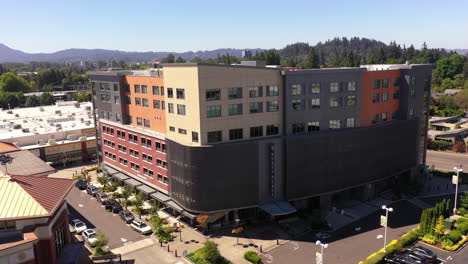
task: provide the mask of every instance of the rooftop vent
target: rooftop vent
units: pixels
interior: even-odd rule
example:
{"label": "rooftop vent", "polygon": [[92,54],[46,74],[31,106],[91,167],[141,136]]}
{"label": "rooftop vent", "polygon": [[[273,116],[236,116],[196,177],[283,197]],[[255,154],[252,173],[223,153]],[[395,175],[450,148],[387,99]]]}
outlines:
{"label": "rooftop vent", "polygon": [[91,110],[91,106],[87,106],[86,105],[85,110]]}
{"label": "rooftop vent", "polygon": [[19,117],[19,114],[15,114],[15,117]]}
{"label": "rooftop vent", "polygon": [[75,103],[75,107],[77,108],[80,108],[80,103]]}
{"label": "rooftop vent", "polygon": [[87,126],[91,124],[92,123],[88,120],[86,121],[85,122],[86,127]]}
{"label": "rooftop vent", "polygon": [[29,133],[30,131],[30,129],[28,128],[23,128],[22,131],[24,133]]}
{"label": "rooftop vent", "polygon": [[80,137],[79,138],[80,141],[84,141],[88,138],[86,136],[82,136]]}
{"label": "rooftop vent", "polygon": [[21,129],[21,125],[19,124],[14,124],[13,127],[13,129]]}
{"label": "rooftop vent", "polygon": [[45,108],[41,107],[38,109],[42,112],[45,110],[43,109]]}
{"label": "rooftop vent", "polygon": [[61,112],[61,110],[55,110],[55,114],[60,114]]}
{"label": "rooftop vent", "polygon": [[49,145],[53,145],[57,144],[55,139],[49,139],[48,142]]}
{"label": "rooftop vent", "polygon": [[8,112],[7,110],[7,114],[13,114],[13,111],[9,110]]}

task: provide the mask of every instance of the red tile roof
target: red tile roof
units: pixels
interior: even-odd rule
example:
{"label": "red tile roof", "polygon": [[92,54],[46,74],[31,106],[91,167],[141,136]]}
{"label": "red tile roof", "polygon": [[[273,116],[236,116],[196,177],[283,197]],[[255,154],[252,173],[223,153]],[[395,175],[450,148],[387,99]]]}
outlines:
{"label": "red tile roof", "polygon": [[74,185],[74,180],[70,179],[53,178],[33,176],[17,176],[11,176],[11,180],[16,182],[18,184],[27,192],[45,209],[51,214],[52,214],[55,209],[62,201]]}

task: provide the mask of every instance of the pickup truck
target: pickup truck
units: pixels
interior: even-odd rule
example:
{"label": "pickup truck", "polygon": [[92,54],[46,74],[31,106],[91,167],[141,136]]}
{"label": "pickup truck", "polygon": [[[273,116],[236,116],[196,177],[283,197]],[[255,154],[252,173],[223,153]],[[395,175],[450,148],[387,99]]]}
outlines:
{"label": "pickup truck", "polygon": [[72,232],[80,233],[87,229],[87,227],[81,220],[77,219],[74,219],[70,221],[69,228],[70,232],[74,233]]}

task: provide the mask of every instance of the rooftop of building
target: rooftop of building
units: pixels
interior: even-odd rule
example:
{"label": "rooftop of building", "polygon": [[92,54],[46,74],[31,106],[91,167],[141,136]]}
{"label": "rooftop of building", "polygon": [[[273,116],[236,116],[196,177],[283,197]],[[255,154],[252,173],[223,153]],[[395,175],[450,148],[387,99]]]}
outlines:
{"label": "rooftop of building", "polygon": [[[48,92],[50,93],[54,96],[64,96],[68,94],[75,93],[74,89],[69,91],[58,91]],[[32,95],[41,96],[44,92],[33,92],[31,93],[26,93],[23,95],[27,97]]]}
{"label": "rooftop of building", "polygon": [[54,105],[28,108],[19,108],[7,110],[3,109],[0,113],[0,140],[21,137],[32,136],[40,134],[47,134],[62,131],[68,131],[80,129],[94,128],[94,122],[92,112],[92,102],[78,103],[75,101],[68,102],[59,102]]}
{"label": "rooftop of building", "polygon": [[[28,150],[21,150],[17,149],[1,154],[6,154],[13,158],[12,163],[4,166],[0,166],[0,175],[4,175],[8,173],[10,175],[34,175],[47,175],[56,171],[55,169],[38,157]],[[10,143],[0,142],[0,149],[4,145]]]}
{"label": "rooftop of building", "polygon": [[74,185],[74,180],[68,179],[54,178],[31,176],[13,176],[7,175],[0,177],[0,220],[9,220],[48,216],[54,212]]}

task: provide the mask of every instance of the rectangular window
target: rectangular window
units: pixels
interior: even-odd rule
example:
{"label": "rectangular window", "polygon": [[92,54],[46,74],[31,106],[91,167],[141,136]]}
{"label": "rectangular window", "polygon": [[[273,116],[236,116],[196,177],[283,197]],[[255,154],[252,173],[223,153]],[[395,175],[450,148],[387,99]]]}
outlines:
{"label": "rectangular window", "polygon": [[266,86],[267,96],[279,96],[279,86],[277,85],[269,85],[271,86]]}
{"label": "rectangular window", "polygon": [[206,101],[210,101],[219,100],[221,99],[221,93],[220,89],[208,89],[210,90],[206,90]]}
{"label": "rectangular window", "polygon": [[395,87],[399,87],[400,85],[400,79],[401,78],[398,77],[394,78],[394,85]]}
{"label": "rectangular window", "polygon": [[409,117],[412,118],[414,117],[414,112],[413,108],[410,108],[409,111]]}
{"label": "rectangular window", "polygon": [[329,128],[332,129],[340,129],[341,127],[341,120],[330,120],[329,123]]}
{"label": "rectangular window", "polygon": [[142,94],[148,94],[148,92],[147,85],[143,85],[141,86],[142,92]]}
{"label": "rectangular window", "polygon": [[171,126],[169,126],[169,131],[171,132],[175,132],[175,127]]}
{"label": "rectangular window", "polygon": [[114,104],[120,104],[120,96],[114,96]]}
{"label": "rectangular window", "polygon": [[149,103],[147,98],[143,98],[142,100],[143,104],[143,107],[149,107]]}
{"label": "rectangular window", "polygon": [[242,88],[238,87],[236,88],[228,88],[228,99],[238,99],[242,98]]}
{"label": "rectangular window", "polygon": [[210,106],[207,106],[207,118],[218,117],[220,117],[222,113],[221,106],[222,105],[214,105]]}
{"label": "rectangular window", "polygon": [[250,130],[250,137],[252,138],[256,137],[260,137],[263,136],[263,126],[257,126],[255,127],[251,127]]}
{"label": "rectangular window", "polygon": [[185,129],[183,129],[179,128],[178,131],[179,135],[180,134],[186,135],[187,134],[187,130]]}
{"label": "rectangular window", "polygon": [[347,118],[346,121],[346,127],[349,128],[354,128],[355,126],[355,118]]}
{"label": "rectangular window", "polygon": [[340,90],[340,83],[338,82],[331,82],[329,85],[330,92],[339,92]]}
{"label": "rectangular window", "polygon": [[159,87],[161,88],[160,92],[161,96],[164,96],[164,86]]}
{"label": "rectangular window", "polygon": [[320,83],[312,83],[310,86],[310,93],[313,94],[319,94],[320,92],[321,87]]}
{"label": "rectangular window", "polygon": [[347,89],[348,91],[352,91],[352,92],[356,91],[356,81],[348,81],[347,85]]}
{"label": "rectangular window", "polygon": [[312,122],[308,122],[307,124],[308,132],[319,131],[320,131],[320,126],[319,121],[316,121]]}
{"label": "rectangular window", "polygon": [[378,123],[379,119],[379,114],[373,114],[372,117],[372,124]]}
{"label": "rectangular window", "polygon": [[279,101],[277,100],[273,101],[271,101],[267,102],[267,107],[266,111],[269,112],[278,112],[279,110]]}
{"label": "rectangular window", "polygon": [[292,124],[292,134],[297,134],[306,132],[305,131],[305,124],[303,123],[296,123]]}
{"label": "rectangular window", "polygon": [[139,97],[135,98],[135,105],[137,106],[141,106],[141,98],[137,98]]}
{"label": "rectangular window", "polygon": [[415,76],[411,76],[410,79],[410,84],[411,86],[415,86],[416,84],[416,77]]}
{"label": "rectangular window", "polygon": [[313,109],[319,109],[320,107],[320,98],[312,98],[310,101],[310,108]]}
{"label": "rectangular window", "polygon": [[330,107],[340,107],[341,105],[341,97],[331,97],[330,100]]}
{"label": "rectangular window", "polygon": [[291,100],[291,104],[293,111],[300,111],[304,110],[305,106],[305,101],[303,100],[298,99],[296,100]]}
{"label": "rectangular window", "polygon": [[114,91],[119,91],[119,87],[118,84],[113,84]]}
{"label": "rectangular window", "polygon": [[302,95],[304,91],[303,90],[302,84],[292,84],[291,87],[291,94],[294,95]]}
{"label": "rectangular window", "polygon": [[165,101],[161,101],[161,110],[165,110]]}
{"label": "rectangular window", "polygon": [[388,113],[384,112],[382,113],[381,114],[381,121],[383,122],[387,121],[387,114]]}
{"label": "rectangular window", "polygon": [[141,117],[137,117],[137,125],[142,126],[143,122],[142,123],[142,118]]}
{"label": "rectangular window", "polygon": [[267,136],[278,135],[279,133],[279,125],[267,125],[266,128],[266,134]]}
{"label": "rectangular window", "polygon": [[172,103],[168,103],[168,112],[170,113],[174,113],[174,104]]}
{"label": "rectangular window", "polygon": [[130,96],[126,96],[126,104],[131,104],[131,97]]}
{"label": "rectangular window", "polygon": [[388,100],[388,92],[383,92],[382,95],[382,102],[387,102]]}
{"label": "rectangular window", "polygon": [[179,99],[185,99],[185,90],[181,88],[177,88],[176,91],[176,98]]}
{"label": "rectangular window", "polygon": [[375,89],[379,89],[381,86],[381,80],[374,80],[373,83],[373,88]]}
{"label": "rectangular window", "polygon": [[144,127],[150,128],[150,120],[146,119],[144,119]]}
{"label": "rectangular window", "polygon": [[173,98],[173,88],[167,88],[167,97],[169,98]]}
{"label": "rectangular window", "polygon": [[249,87],[249,97],[251,98],[262,97],[263,95],[263,86],[257,86],[255,87]]}
{"label": "rectangular window", "polygon": [[398,118],[398,111],[396,110],[392,112],[392,119],[394,119],[394,120]]}
{"label": "rectangular window", "polygon": [[414,86],[411,86],[410,89],[410,94],[411,96],[415,96],[415,90]]}
{"label": "rectangular window", "polygon": [[352,95],[353,96],[347,96],[346,101],[347,106],[354,106],[356,102],[356,96]]}
{"label": "rectangular window", "polygon": [[177,114],[180,115],[186,115],[186,109],[185,105],[179,104],[177,104]]}
{"label": "rectangular window", "polygon": [[152,89],[153,95],[159,95],[159,86],[152,86]]}
{"label": "rectangular window", "polygon": [[253,102],[255,103],[250,103],[250,113],[259,113],[263,112],[263,103],[261,102]]}
{"label": "rectangular window", "polygon": [[212,131],[207,133],[207,137],[208,143],[214,143],[221,142],[222,140],[222,131]]}
{"label": "rectangular window", "polygon": [[388,88],[389,86],[389,79],[383,79],[382,82],[382,87],[384,88]]}
{"label": "rectangular window", "polygon": [[238,140],[243,139],[243,129],[241,128],[237,128],[239,129],[230,129],[229,132],[229,140]]}
{"label": "rectangular window", "polygon": [[192,132],[192,142],[196,142],[194,143],[198,142],[199,138],[198,140],[198,132]]}
{"label": "rectangular window", "polygon": [[393,95],[393,99],[399,99],[399,90],[395,90],[397,91],[394,91]]}
{"label": "rectangular window", "polygon": [[156,109],[160,109],[160,100],[153,100],[153,108]]}
{"label": "rectangular window", "polygon": [[378,93],[374,93],[372,97],[372,103],[378,103],[380,100],[380,94]]}
{"label": "rectangular window", "polygon": [[140,85],[135,84],[134,87],[134,92],[136,93],[140,93],[141,89],[140,91]]}
{"label": "rectangular window", "polygon": [[241,115],[243,113],[242,108],[242,104],[229,104],[228,107],[228,111],[230,116],[235,115]]}

